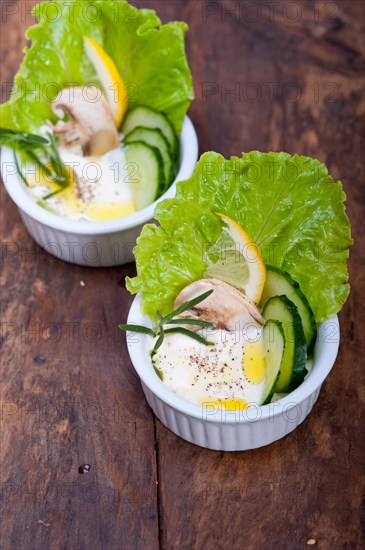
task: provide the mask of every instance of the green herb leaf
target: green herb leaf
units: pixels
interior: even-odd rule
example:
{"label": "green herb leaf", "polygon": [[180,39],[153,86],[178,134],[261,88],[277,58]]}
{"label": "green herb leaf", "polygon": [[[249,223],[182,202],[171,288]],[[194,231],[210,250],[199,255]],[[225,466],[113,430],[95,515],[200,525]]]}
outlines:
{"label": "green herb leaf", "polygon": [[14,130],[0,127],[0,137],[10,135],[15,135],[20,132],[17,132]]}
{"label": "green herb leaf", "polygon": [[53,155],[51,155],[51,163],[54,168],[56,173],[60,178],[64,180],[65,186],[67,186],[69,182],[69,176],[67,172],[66,168],[60,156],[58,148],[53,135],[50,132],[48,135],[49,137],[51,149],[53,151]]}
{"label": "green herb leaf", "polygon": [[120,329],[126,331],[137,332],[147,334],[153,337],[158,336],[151,353],[152,358],[162,344],[166,333],[180,333],[190,337],[206,345],[213,345],[213,343],[209,342],[202,336],[190,330],[180,326],[165,329],[164,324],[172,325],[183,324],[189,324],[204,327],[214,327],[213,323],[202,320],[198,320],[189,318],[185,319],[172,319],[177,314],[185,310],[185,308],[190,308],[199,303],[209,296],[214,290],[210,290],[183,304],[165,317],[163,317],[160,311],[155,312],[158,319],[158,325],[155,331],[150,328],[141,325],[127,324],[118,325]]}
{"label": "green herb leaf", "polygon": [[41,145],[49,144],[49,140],[39,135],[24,133],[26,132],[19,132],[11,129],[5,128],[0,128],[0,145],[3,146],[9,144],[10,142],[14,142],[18,144]]}
{"label": "green herb leaf", "polygon": [[[0,128],[0,146],[7,146],[12,148],[14,152],[15,161],[17,172],[25,185],[29,186],[26,178],[20,167],[19,161],[16,155],[16,151],[24,151],[27,155],[46,175],[50,179],[62,188],[58,190],[50,193],[43,197],[43,201],[57,194],[67,187],[70,183],[70,176],[60,156],[59,151],[54,136],[48,132],[48,139],[40,136],[23,132],[18,132],[14,130],[5,128]],[[52,171],[40,158],[38,152],[40,152],[43,157],[47,159],[52,168]]]}
{"label": "green herb leaf", "polygon": [[187,318],[182,318],[178,319],[173,319],[167,323],[166,324],[172,325],[183,324],[187,324],[200,326],[205,327],[213,327],[214,325],[213,323],[202,320]]}
{"label": "green herb leaf", "polygon": [[166,324],[172,319],[183,312],[187,310],[191,309],[195,306],[200,303],[204,300],[210,295],[212,294],[213,290],[210,290],[206,292],[191,300],[185,302],[180,306],[164,317],[164,323]]}
{"label": "green herb leaf", "polygon": [[49,141],[45,138],[44,137],[32,134],[27,134],[21,133],[22,139],[19,140],[24,142],[27,144],[47,145],[49,144]]}
{"label": "green herb leaf", "polygon": [[27,153],[30,158],[43,170],[46,175],[50,178],[52,177],[52,173],[49,168],[45,165],[33,151],[29,150],[28,149]]}
{"label": "green herb leaf", "polygon": [[210,345],[214,345],[214,343],[210,342],[200,335],[194,332],[189,330],[182,327],[175,327],[173,328],[165,329],[165,334],[168,333],[180,333],[190,337],[198,341],[199,342],[208,346]]}
{"label": "green herb leaf", "polygon": [[29,186],[29,184],[26,178],[23,174],[20,167],[19,162],[17,155],[16,150],[14,150],[14,157],[16,169],[19,176],[23,182],[28,188]]}
{"label": "green herb leaf", "polygon": [[64,190],[61,186],[61,188],[46,195],[42,197],[42,200],[47,200],[52,197],[57,195],[63,191]]}
{"label": "green herb leaf", "polygon": [[155,353],[159,348],[162,344],[164,339],[165,333],[163,326],[161,324],[160,329],[160,331],[159,336],[154,346],[152,353]]}
{"label": "green herb leaf", "polygon": [[137,333],[141,333],[148,334],[154,337],[157,335],[155,333],[151,328],[140,325],[128,324],[121,324],[117,326],[119,327],[118,328],[124,331],[128,331]]}
{"label": "green herb leaf", "polygon": [[160,379],[162,382],[164,379],[163,374],[161,370],[154,365],[153,366],[153,367],[157,375]]}

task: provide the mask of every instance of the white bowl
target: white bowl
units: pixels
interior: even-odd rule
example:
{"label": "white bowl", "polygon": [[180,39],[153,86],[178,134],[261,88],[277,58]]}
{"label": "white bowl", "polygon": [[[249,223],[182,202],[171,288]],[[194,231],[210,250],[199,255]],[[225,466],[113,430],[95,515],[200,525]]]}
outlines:
{"label": "white bowl", "polygon": [[180,137],[180,167],[174,182],[164,195],[147,207],[131,215],[119,219],[103,222],[73,221],[49,212],[37,204],[29,195],[15,170],[13,151],[7,148],[2,150],[1,161],[1,174],[8,193],[17,206],[25,226],[30,234],[38,244],[48,252],[61,259],[71,263],[96,267],[120,265],[134,260],[132,250],[144,224],[151,221],[156,204],[163,199],[173,197],[175,193],[176,182],[188,178],[193,174],[198,156],[198,143],[194,126],[186,115]]}
{"label": "white bowl", "polygon": [[[200,406],[182,399],[167,388],[154,371],[148,351],[146,335],[127,332],[127,344],[130,357],[136,371],[140,378],[147,401],[160,421],[173,432],[187,441],[203,447],[215,450],[233,451],[254,449],[267,445],[283,437],[292,431],[307,417],[318,397],[323,382],[333,367],[338,352],[339,342],[339,324],[337,316],[333,316],[319,326],[314,353],[313,367],[306,379],[296,390],[275,402],[267,405],[254,407],[239,411],[222,411],[217,408]],[[129,313],[128,322],[151,327],[151,320],[140,312],[140,295],[136,296]]]}

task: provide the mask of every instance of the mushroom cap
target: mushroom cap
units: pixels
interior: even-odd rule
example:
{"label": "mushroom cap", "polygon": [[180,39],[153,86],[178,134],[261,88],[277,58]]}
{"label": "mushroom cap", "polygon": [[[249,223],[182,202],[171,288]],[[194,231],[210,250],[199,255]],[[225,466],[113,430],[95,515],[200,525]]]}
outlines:
{"label": "mushroom cap", "polygon": [[264,324],[264,320],[256,306],[243,294],[235,288],[228,284],[217,279],[212,278],[210,279],[201,279],[190,284],[183,289],[176,298],[174,306],[175,308],[209,290],[213,290],[213,293],[193,308],[188,314],[213,323],[216,328],[221,328],[231,331],[241,330],[250,326],[260,326]]}
{"label": "mushroom cap", "polygon": [[[73,152],[77,154],[90,155],[101,155],[117,147],[119,143],[119,137],[109,105],[102,93],[95,85],[86,87],[72,87],[63,89],[52,102],[52,109],[55,115],[60,119],[53,129],[55,135],[59,137],[59,147]],[[66,114],[70,120],[64,121]]]}

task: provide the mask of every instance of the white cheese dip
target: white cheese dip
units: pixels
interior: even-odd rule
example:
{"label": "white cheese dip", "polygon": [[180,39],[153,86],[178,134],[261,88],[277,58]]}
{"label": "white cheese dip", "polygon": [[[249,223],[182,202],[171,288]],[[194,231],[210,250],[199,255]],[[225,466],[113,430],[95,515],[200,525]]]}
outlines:
{"label": "white cheese dip", "polygon": [[266,365],[265,361],[261,329],[255,330],[244,338],[241,332],[230,332],[223,330],[217,330],[208,335],[208,340],[215,344],[207,346],[182,334],[166,334],[163,343],[153,358],[153,363],[166,386],[175,393],[186,400],[199,404],[215,403],[227,408],[246,408],[251,405],[261,405],[265,384],[265,373]]}
{"label": "white cheese dip", "polygon": [[65,190],[45,200],[45,196],[59,189],[57,185],[39,176],[29,180],[31,185],[29,190],[34,199],[61,216],[75,220],[104,221],[114,219],[131,214],[136,211],[128,181],[128,174],[126,170],[124,154],[122,148],[118,147],[101,156],[93,156],[84,157],[76,155],[62,149],[59,150],[61,158],[66,167],[72,169],[77,177],[77,181],[72,182]]}

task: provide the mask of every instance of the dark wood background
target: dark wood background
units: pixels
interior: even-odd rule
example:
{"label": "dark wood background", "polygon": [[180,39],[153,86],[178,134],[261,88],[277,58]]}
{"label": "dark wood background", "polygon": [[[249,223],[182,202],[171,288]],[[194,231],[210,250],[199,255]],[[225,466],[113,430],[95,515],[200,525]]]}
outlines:
{"label": "dark wood background", "polygon": [[[136,5],[155,8],[163,20],[184,19],[190,24],[187,45],[197,97],[189,113],[198,131],[201,152],[212,149],[228,155],[250,150],[280,150],[314,156],[329,164],[333,175],[344,182],[355,241],[350,260],[352,293],[340,315],[342,333],[340,355],[309,418],[294,433],[266,448],[242,453],[213,452],[193,446],[173,435],[152,416],[128,357],[123,335],[118,333],[117,323],[125,321],[132,298],[124,288],[124,277],[134,273],[134,264],[110,269],[88,269],[66,264],[42,252],[27,234],[10,199],[2,188],[2,276],[1,483],[2,528],[1,550],[220,549],[253,550],[306,548],[308,539],[315,539],[317,549],[359,549],[365,547],[364,525],[361,521],[361,500],[364,483],[364,367],[364,318],[360,316],[364,305],[363,200],[363,59],[364,4],[361,0],[304,2],[203,2],[199,0],[161,1],[136,1]],[[21,59],[25,28],[33,21],[28,12],[34,1],[2,1],[1,70],[4,98]],[[78,469],[84,462],[92,465],[88,475],[80,475]],[[226,92],[239,87],[239,98]]]}

